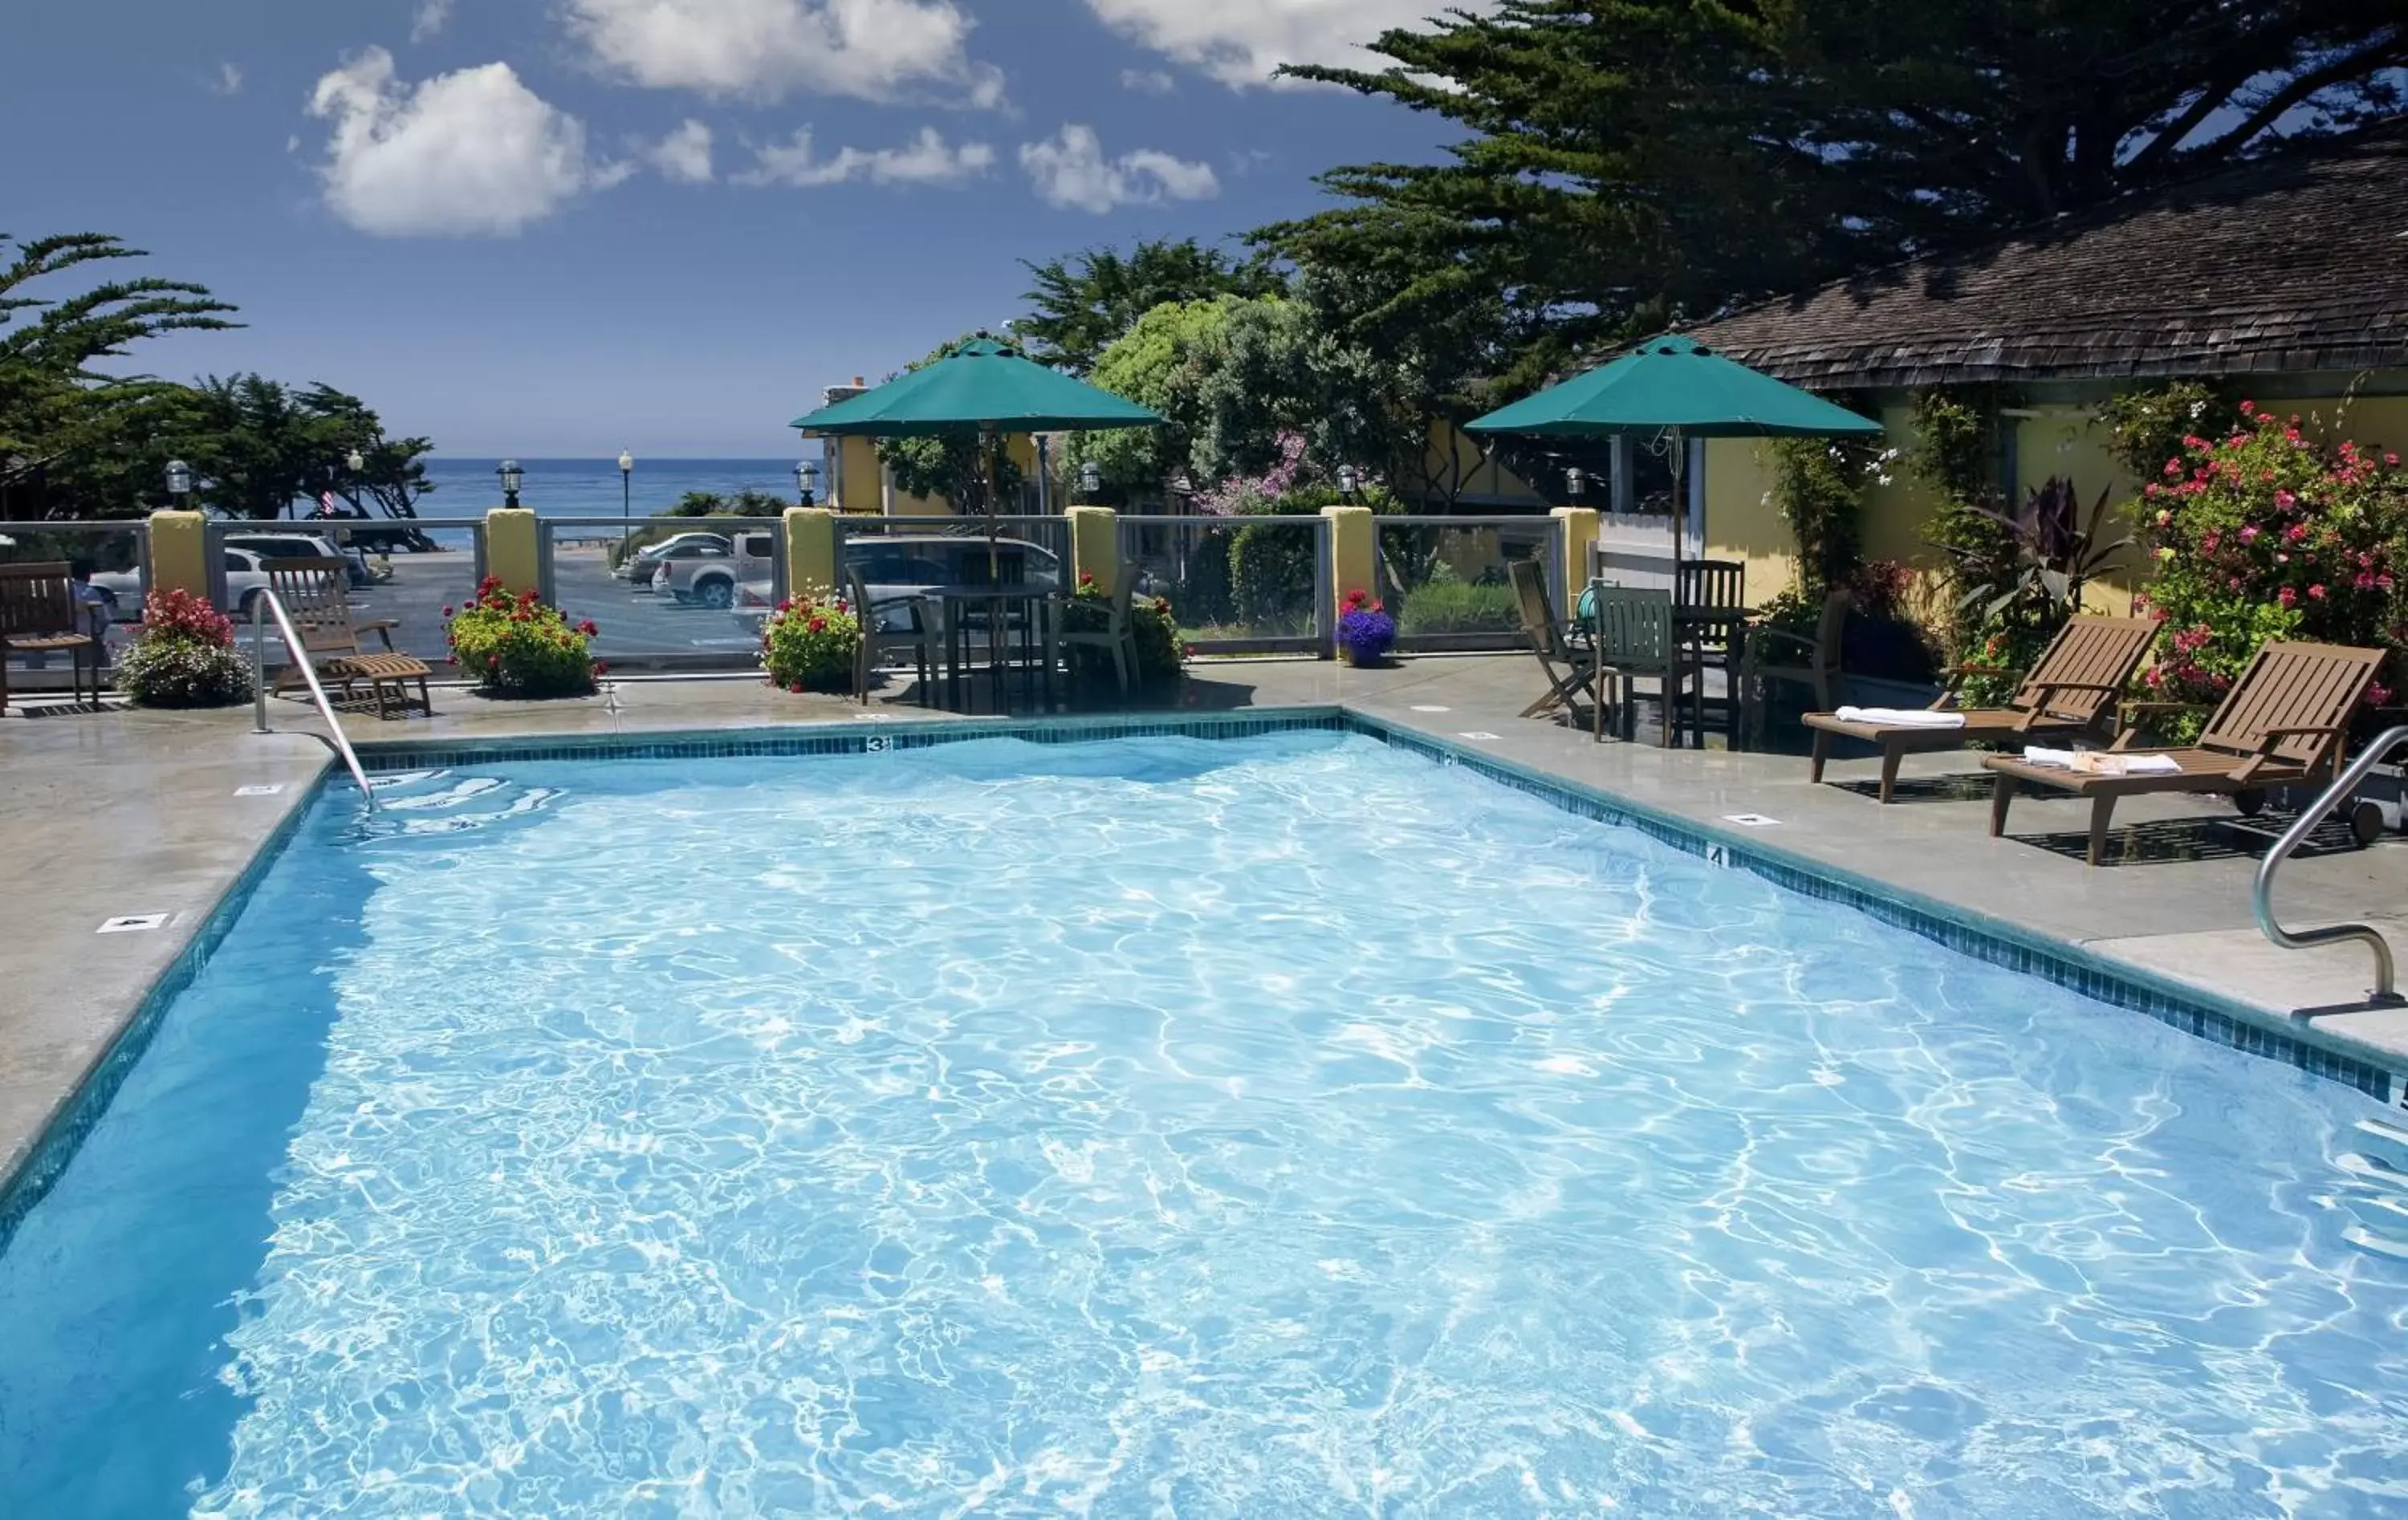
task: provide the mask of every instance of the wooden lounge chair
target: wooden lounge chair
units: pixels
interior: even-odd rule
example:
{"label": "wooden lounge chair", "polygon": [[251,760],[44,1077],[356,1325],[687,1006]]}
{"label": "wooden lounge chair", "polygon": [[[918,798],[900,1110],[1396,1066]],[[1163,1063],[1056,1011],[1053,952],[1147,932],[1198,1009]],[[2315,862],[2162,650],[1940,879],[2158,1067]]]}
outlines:
{"label": "wooden lounge chair", "polygon": [[2180,766],[2176,772],[2121,775],[2086,774],[2002,755],[1986,757],[1984,765],[1996,773],[1990,833],[2001,836],[2016,785],[2023,782],[2093,799],[2086,859],[2099,866],[2116,801],[2125,796],[2167,792],[2230,795],[2244,800],[2272,786],[2325,781],[2338,767],[2350,718],[2386,657],[2379,650],[2279,641],[2264,646],[2213,714],[2193,747],[2175,749],[2119,748],[2113,753],[2164,756]]}
{"label": "wooden lounge chair", "polygon": [[[294,558],[265,561],[271,589],[292,621],[303,647],[290,652],[295,661],[309,660],[322,681],[337,684],[347,697],[360,682],[370,686],[380,719],[389,715],[393,706],[408,711],[409,685],[416,685],[419,704],[431,717],[430,667],[415,656],[391,652],[391,621],[355,624],[350,617],[348,563],[340,558]],[[306,684],[295,666],[280,674],[273,685],[279,694]],[[360,646],[361,632],[372,630],[383,635],[388,652],[372,653]]]}
{"label": "wooden lounge chair", "polygon": [[1550,683],[1547,692],[1521,711],[1521,718],[1537,717],[1564,706],[1597,681],[1597,657],[1595,650],[1571,641],[1565,625],[1555,618],[1546,591],[1544,564],[1537,558],[1512,561],[1508,572],[1515,594],[1523,629]]}
{"label": "wooden lounge chair", "polygon": [[[1938,727],[1843,721],[1834,712],[1809,713],[1803,721],[1814,731],[1810,781],[1822,782],[1834,738],[1845,737],[1878,746],[1882,756],[1879,801],[1891,803],[1899,764],[1908,753],[1957,750],[1972,742],[2065,743],[2083,738],[2104,739],[2118,697],[2134,676],[2154,638],[2157,625],[2152,620],[2083,615],[2071,618],[2041,657],[2004,708],[1964,710],[1962,725]],[[1960,667],[1931,710],[1953,712],[1956,688],[1971,670]]]}
{"label": "wooden lounge chair", "polygon": [[7,659],[10,653],[68,653],[75,701],[83,702],[83,668],[88,659],[92,668],[92,700],[99,700],[103,645],[96,631],[86,626],[78,603],[70,566],[63,561],[0,565],[0,711],[7,703]]}

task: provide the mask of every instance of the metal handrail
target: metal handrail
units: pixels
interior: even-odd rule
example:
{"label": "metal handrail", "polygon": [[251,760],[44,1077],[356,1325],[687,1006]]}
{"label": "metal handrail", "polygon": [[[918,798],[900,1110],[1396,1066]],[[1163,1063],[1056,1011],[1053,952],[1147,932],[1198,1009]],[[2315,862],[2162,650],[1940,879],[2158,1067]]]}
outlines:
{"label": "metal handrail", "polygon": [[2256,874],[2253,899],[2256,919],[2264,935],[2277,946],[2297,950],[2356,939],[2368,945],[2375,961],[2376,982],[2370,1001],[2393,1005],[2403,1001],[2396,988],[2394,955],[2383,934],[2369,925],[2348,924],[2296,932],[2284,929],[2274,917],[2271,897],[2277,868],[2359,782],[2397,746],[2408,740],[2408,725],[2391,727],[2366,748],[2290,826],[2263,858]]}
{"label": "metal handrail", "polygon": [[265,679],[264,612],[272,611],[289,656],[301,673],[329,729],[332,746],[345,762],[359,787],[366,810],[373,814],[376,807],[372,789],[356,754],[344,733],[304,646],[280,598],[271,588],[261,588],[253,594],[252,609],[254,672],[255,731],[263,735],[272,731],[267,719],[267,686]]}

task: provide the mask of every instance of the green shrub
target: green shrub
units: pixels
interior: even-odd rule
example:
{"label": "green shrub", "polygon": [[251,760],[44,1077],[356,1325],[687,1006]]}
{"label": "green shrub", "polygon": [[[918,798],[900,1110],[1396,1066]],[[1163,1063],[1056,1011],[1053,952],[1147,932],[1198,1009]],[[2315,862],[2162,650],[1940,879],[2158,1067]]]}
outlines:
{"label": "green shrub", "polygon": [[1259,629],[1302,628],[1310,625],[1316,577],[1315,529],[1300,525],[1253,523],[1237,529],[1229,549],[1230,600],[1234,621]]}
{"label": "green shrub", "polygon": [[532,590],[513,596],[497,577],[489,577],[480,585],[477,597],[455,613],[446,608],[452,663],[476,677],[486,695],[524,699],[538,699],[592,695],[595,678],[608,668],[591,657],[590,639],[598,631],[590,620],[571,625],[560,609],[542,603]]}
{"label": "green shrub", "polygon": [[203,599],[179,590],[154,592],[146,601],[142,633],[117,663],[116,685],[139,706],[187,709],[236,705],[254,695],[251,673],[235,648],[233,623]]}
{"label": "green shrub", "polygon": [[821,595],[808,595],[781,603],[765,623],[763,664],[772,683],[790,692],[852,693],[854,687],[863,632],[860,617],[845,599]]}
{"label": "green shrub", "polygon": [[1457,579],[1433,579],[1405,595],[1398,625],[1401,635],[1448,635],[1518,630],[1521,626],[1517,601],[1511,587],[1467,583]]}

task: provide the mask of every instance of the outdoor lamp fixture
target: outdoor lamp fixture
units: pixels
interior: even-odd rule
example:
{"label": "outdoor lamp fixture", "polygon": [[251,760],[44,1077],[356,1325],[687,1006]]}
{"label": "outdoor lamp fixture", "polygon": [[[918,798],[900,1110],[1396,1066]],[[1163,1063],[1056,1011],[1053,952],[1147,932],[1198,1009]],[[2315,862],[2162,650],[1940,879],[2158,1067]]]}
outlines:
{"label": "outdoor lamp fixture", "polygon": [[361,451],[355,447],[349,452],[345,461],[346,467],[351,473],[356,475],[364,471],[366,461]]}
{"label": "outdoor lamp fixture", "polygon": [[515,509],[519,508],[519,494],[523,482],[523,471],[518,460],[511,459],[503,461],[496,470],[505,494],[505,509]]}
{"label": "outdoor lamp fixture", "polygon": [[795,469],[798,489],[798,499],[802,507],[810,508],[815,505],[815,495],[820,467],[809,459],[797,463]]}
{"label": "outdoor lamp fixture", "polygon": [[1572,466],[1566,470],[1568,496],[1576,503],[1584,495],[1585,484],[1585,474],[1578,466]]}
{"label": "outdoor lamp fixture", "polygon": [[193,490],[194,480],[192,470],[186,462],[177,458],[167,465],[165,472],[167,489],[178,510],[185,507],[185,499]]}
{"label": "outdoor lamp fixture", "polygon": [[1102,482],[1099,466],[1092,462],[1082,465],[1080,478],[1082,494],[1091,501],[1101,494]]}
{"label": "outdoor lamp fixture", "polygon": [[1341,466],[1338,473],[1338,481],[1341,497],[1351,502],[1357,492],[1359,480],[1358,473],[1353,466]]}
{"label": "outdoor lamp fixture", "polygon": [[631,515],[631,479],[635,461],[630,452],[624,448],[616,463],[623,476],[623,525]]}

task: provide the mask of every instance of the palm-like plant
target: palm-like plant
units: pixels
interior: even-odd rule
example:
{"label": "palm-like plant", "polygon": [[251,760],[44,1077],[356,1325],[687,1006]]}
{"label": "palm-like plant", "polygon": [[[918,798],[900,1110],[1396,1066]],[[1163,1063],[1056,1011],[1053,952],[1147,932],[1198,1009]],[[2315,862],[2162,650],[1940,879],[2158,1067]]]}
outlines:
{"label": "palm-like plant", "polygon": [[1977,506],[1967,510],[2007,530],[2007,554],[1952,547],[1964,590],[1959,608],[1982,607],[1982,622],[1993,624],[2019,607],[2029,609],[2038,623],[2051,626],[2080,610],[2086,583],[2113,567],[2115,556],[2135,542],[2130,534],[2109,541],[2102,537],[2113,489],[2103,489],[2086,515],[2071,479],[2056,477],[2030,491],[2021,509],[2013,513]]}

